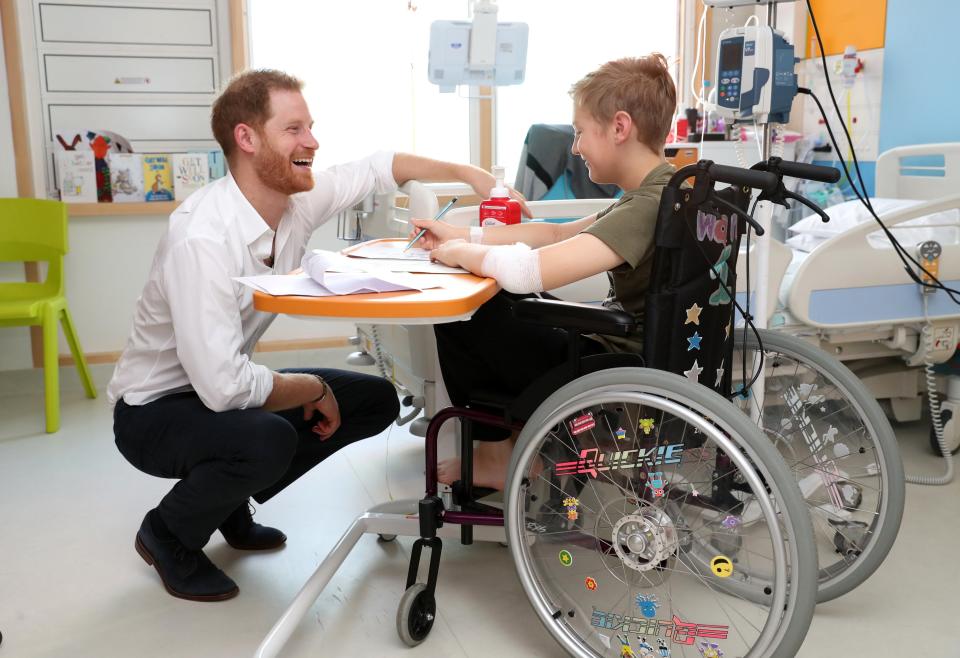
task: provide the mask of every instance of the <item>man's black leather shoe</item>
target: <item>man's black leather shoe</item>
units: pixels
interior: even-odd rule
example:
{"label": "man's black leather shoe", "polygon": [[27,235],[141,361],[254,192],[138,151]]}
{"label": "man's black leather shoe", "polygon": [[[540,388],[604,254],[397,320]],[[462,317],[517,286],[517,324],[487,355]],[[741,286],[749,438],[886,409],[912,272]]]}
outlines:
{"label": "man's black leather shoe", "polygon": [[155,567],[166,590],[175,597],[196,601],[219,601],[228,599],[237,595],[239,591],[236,583],[210,561],[201,550],[192,551],[183,546],[178,539],[169,532],[155,510],[151,510],[145,517],[136,538],[135,547],[140,556],[150,565]]}
{"label": "man's black leather shoe", "polygon": [[236,549],[245,550],[267,550],[281,547],[287,541],[284,533],[277,529],[264,526],[253,521],[253,512],[252,505],[247,500],[241,505],[218,527],[229,545]]}

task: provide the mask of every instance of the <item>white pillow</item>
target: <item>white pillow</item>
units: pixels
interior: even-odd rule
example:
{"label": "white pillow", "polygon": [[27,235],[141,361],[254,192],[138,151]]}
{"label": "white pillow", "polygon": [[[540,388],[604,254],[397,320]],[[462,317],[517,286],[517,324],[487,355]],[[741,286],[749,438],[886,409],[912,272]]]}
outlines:
{"label": "white pillow", "polygon": [[812,235],[808,233],[803,233],[793,236],[785,240],[785,244],[796,251],[806,252],[810,252],[830,238],[816,235]]}
{"label": "white pillow", "polygon": [[[873,221],[869,211],[857,198],[826,208],[825,211],[830,218],[829,222],[824,223],[818,214],[808,215],[788,228],[790,232],[798,234],[805,234],[828,238],[843,232],[865,221]],[[908,199],[871,198],[871,204],[878,215],[919,204],[924,201]]]}

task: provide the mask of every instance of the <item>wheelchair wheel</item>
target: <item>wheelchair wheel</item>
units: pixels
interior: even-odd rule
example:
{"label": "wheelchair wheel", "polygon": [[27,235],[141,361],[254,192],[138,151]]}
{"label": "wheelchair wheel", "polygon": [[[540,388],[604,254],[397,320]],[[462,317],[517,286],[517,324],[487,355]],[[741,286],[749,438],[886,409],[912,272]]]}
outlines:
{"label": "wheelchair wheel", "polygon": [[[711,655],[744,656],[794,655],[805,637],[814,610],[817,583],[806,575],[817,569],[809,516],[795,481],[779,455],[755,425],[725,398],[678,375],[650,369],[619,368],[590,373],[564,386],[542,403],[525,425],[512,458],[505,502],[507,535],[519,578],[542,623],[571,656]],[[745,500],[756,502],[760,513],[751,524],[741,522]]]}
{"label": "wheelchair wheel", "polygon": [[[759,423],[793,471],[811,513],[819,562],[818,602],[828,601],[852,590],[872,574],[885,559],[898,533],[904,506],[905,486],[903,468],[893,430],[874,397],[851,371],[828,354],[799,338],[761,329],[760,337],[765,355],[765,376],[763,410],[759,410],[756,396],[738,397],[734,400]],[[734,390],[742,382],[743,332],[738,330],[733,364]],[[754,373],[753,358],[759,348],[755,334],[747,332],[746,343],[747,373]]]}
{"label": "wheelchair wheel", "polygon": [[416,583],[406,590],[399,603],[396,621],[397,630],[400,637],[407,646],[413,647],[418,645],[425,639],[432,629],[436,614],[436,603],[435,598],[424,583]]}

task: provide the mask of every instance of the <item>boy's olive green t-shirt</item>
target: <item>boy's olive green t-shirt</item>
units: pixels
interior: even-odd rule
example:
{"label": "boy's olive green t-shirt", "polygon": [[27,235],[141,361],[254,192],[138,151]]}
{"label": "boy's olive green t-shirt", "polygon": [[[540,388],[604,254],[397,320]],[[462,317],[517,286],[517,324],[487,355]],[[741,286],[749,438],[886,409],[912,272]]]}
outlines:
{"label": "boy's olive green t-shirt", "polygon": [[652,170],[637,189],[627,192],[612,205],[599,213],[596,221],[583,231],[598,238],[624,259],[624,263],[607,272],[610,283],[610,291],[603,305],[631,313],[637,319],[637,329],[627,337],[601,335],[593,336],[610,350],[618,352],[633,352],[642,354],[643,346],[644,303],[651,276],[654,251],[655,228],[662,191],[676,170],[671,164],[664,163]]}

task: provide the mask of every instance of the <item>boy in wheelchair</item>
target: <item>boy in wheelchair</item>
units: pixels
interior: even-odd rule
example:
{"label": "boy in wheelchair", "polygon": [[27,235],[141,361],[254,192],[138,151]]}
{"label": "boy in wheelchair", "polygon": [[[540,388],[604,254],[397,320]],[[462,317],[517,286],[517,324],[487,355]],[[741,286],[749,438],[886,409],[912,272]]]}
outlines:
{"label": "boy in wheelchair", "polygon": [[[676,91],[664,56],[657,53],[644,57],[619,59],[605,64],[573,85],[575,140],[571,150],[585,161],[592,182],[618,185],[625,193],[606,210],[566,224],[531,223],[496,227],[456,227],[429,220],[414,220],[414,231],[428,230],[418,245],[432,250],[432,259],[495,279],[504,290],[486,304],[468,321],[435,326],[442,375],[453,405],[466,406],[476,400],[477,391],[494,391],[499,395],[514,399],[538,377],[569,359],[568,334],[562,329],[526,323],[513,317],[513,307],[517,300],[607,271],[611,286],[605,305],[633,315],[637,327],[627,336],[592,335],[579,338],[581,355],[615,352],[643,353],[644,298],[650,283],[654,251],[654,235],[661,194],[675,169],[663,159],[664,144],[676,109]],[[484,441],[474,455],[473,484],[502,490],[515,438],[505,430],[477,425],[473,438]],[[438,480],[449,485],[460,478],[461,468],[458,459],[439,464]]]}

